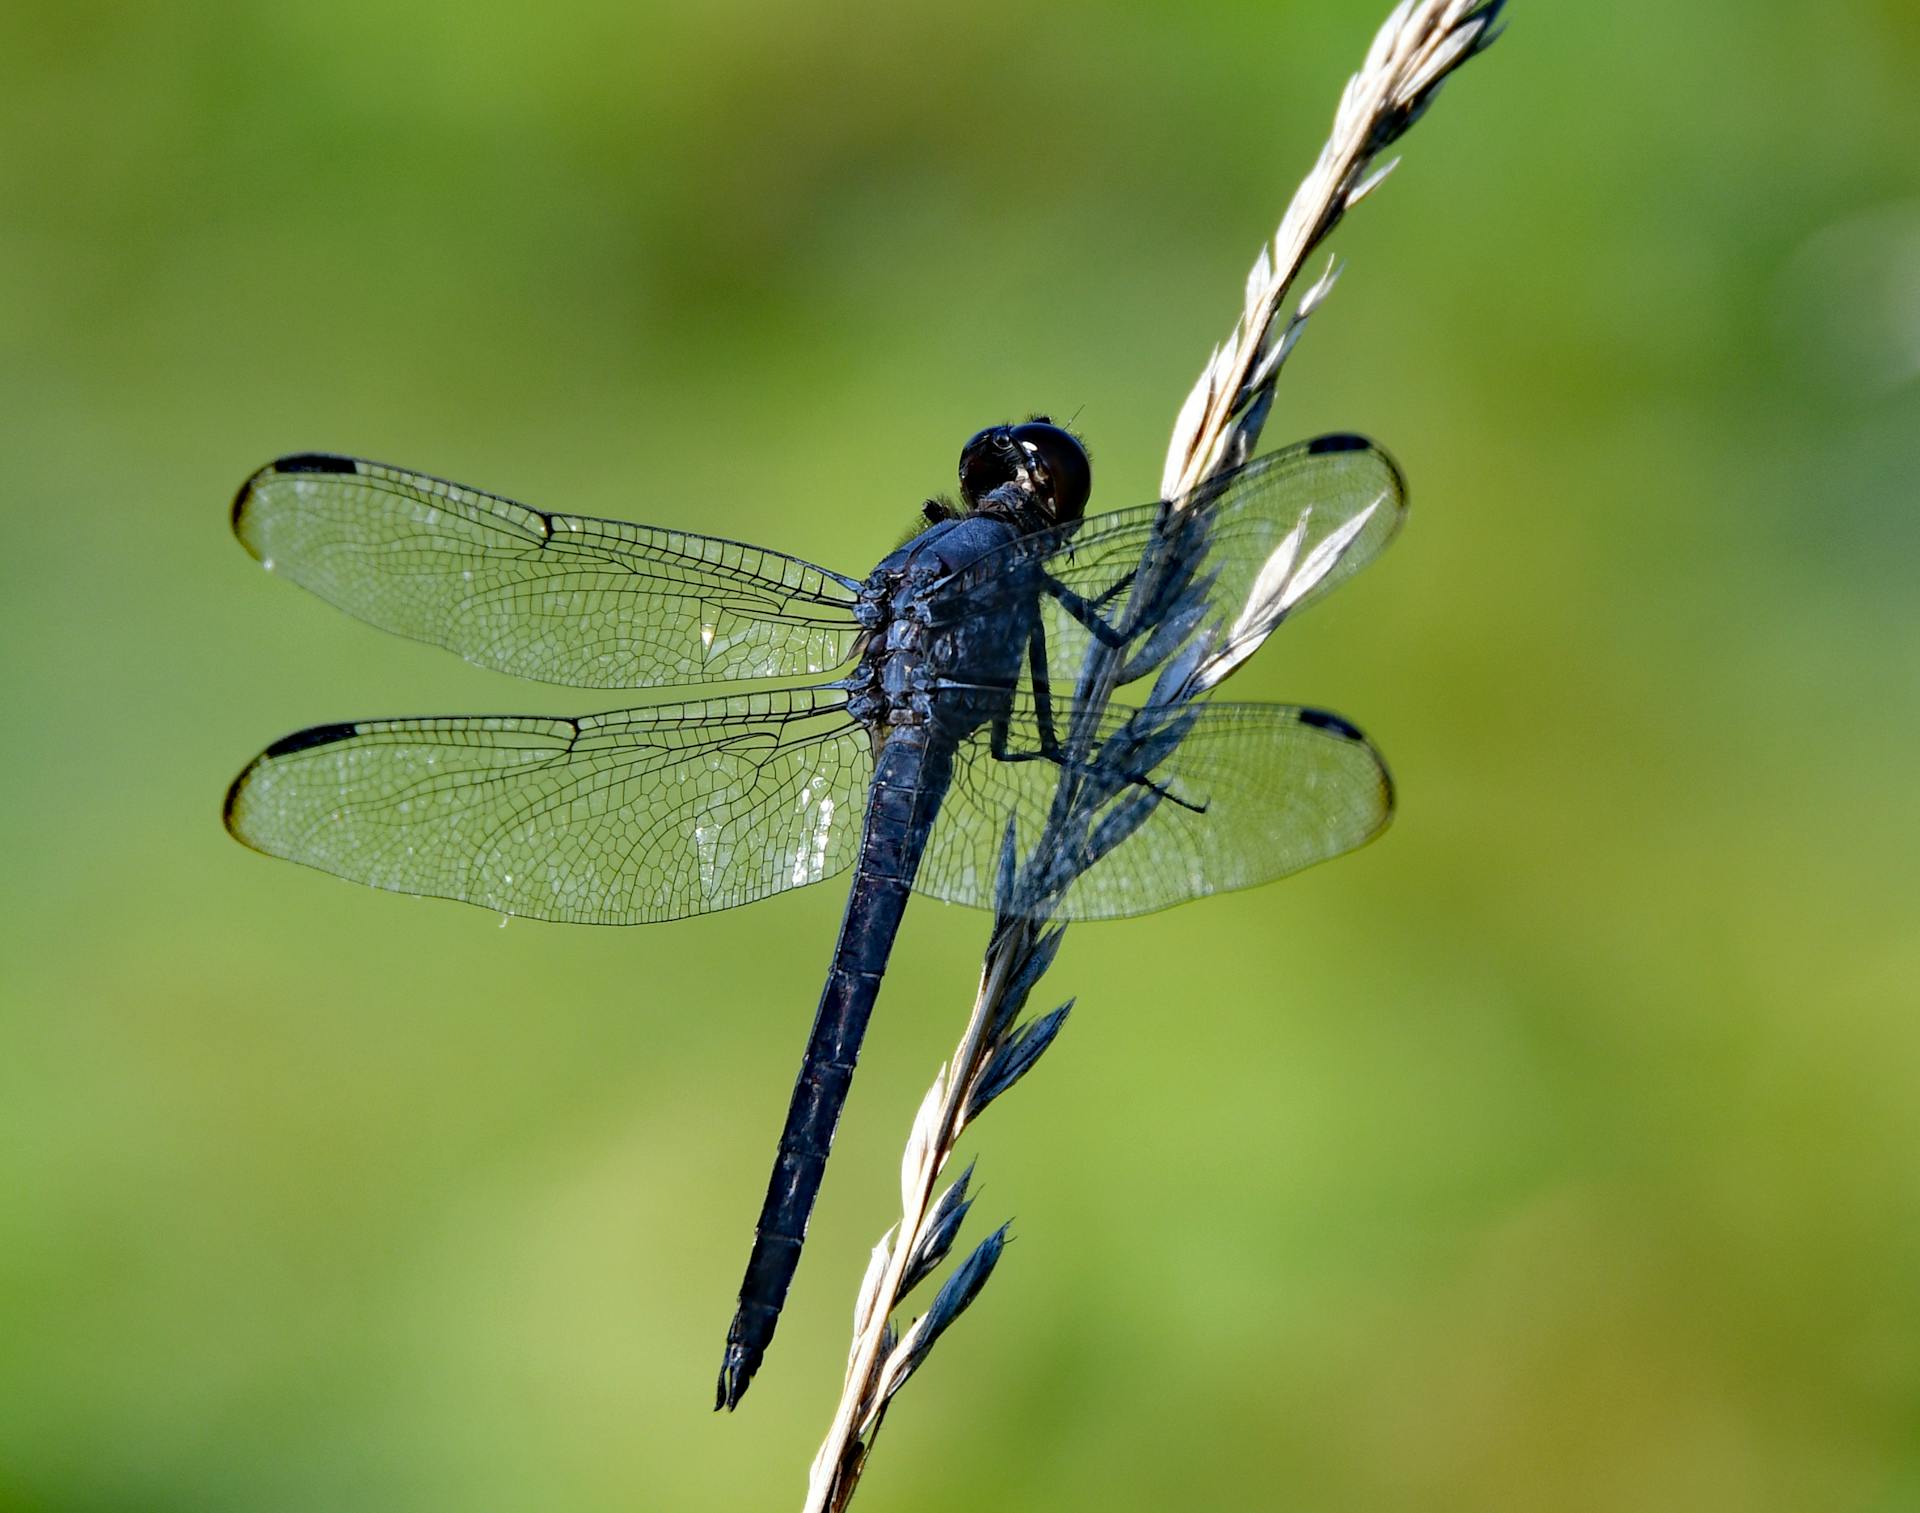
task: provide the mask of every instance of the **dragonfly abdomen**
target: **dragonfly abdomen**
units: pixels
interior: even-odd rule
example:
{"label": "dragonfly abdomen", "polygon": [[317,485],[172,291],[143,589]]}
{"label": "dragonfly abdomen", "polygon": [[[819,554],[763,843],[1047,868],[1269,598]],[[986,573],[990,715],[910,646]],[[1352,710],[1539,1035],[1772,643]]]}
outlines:
{"label": "dragonfly abdomen", "polygon": [[728,1339],[715,1404],[731,1410],[743,1396],[774,1335],[780,1310],[797,1268],[809,1220],[870,1016],[928,835],[951,777],[953,748],[918,725],[895,728],[878,752],[855,875],[828,975],[790,1102]]}

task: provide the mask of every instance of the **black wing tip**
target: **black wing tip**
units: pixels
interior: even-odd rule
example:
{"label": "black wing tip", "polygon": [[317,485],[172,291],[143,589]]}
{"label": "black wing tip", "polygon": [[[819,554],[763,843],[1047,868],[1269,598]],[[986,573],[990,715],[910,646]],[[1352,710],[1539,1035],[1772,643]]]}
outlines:
{"label": "black wing tip", "polygon": [[292,733],[273,742],[262,752],[256,763],[278,759],[317,747],[333,744],[352,738],[358,733],[358,724],[351,722],[336,722],[306,728]]}
{"label": "black wing tip", "polygon": [[1331,711],[1303,706],[1297,716],[1299,723],[1362,747],[1372,757],[1380,783],[1383,808],[1380,824],[1371,834],[1376,837],[1390,822],[1397,806],[1397,789],[1391,771],[1378,749],[1360,729],[1342,716]]}
{"label": "black wing tip", "polygon": [[1390,769],[1378,750],[1369,743],[1369,749],[1374,755],[1382,794],[1383,808],[1379,824],[1373,833],[1375,837],[1383,833],[1392,822],[1398,807],[1397,785]]}
{"label": "black wing tip", "polygon": [[1299,711],[1299,723],[1326,731],[1343,739],[1366,745],[1366,737],[1357,727],[1343,717],[1330,711],[1312,708],[1304,708]]}
{"label": "black wing tip", "polygon": [[241,795],[257,771],[266,763],[303,751],[349,739],[358,732],[354,723],[337,722],[296,731],[273,742],[243,768],[226,790],[222,804],[222,822],[230,835],[250,847],[254,844],[239,828],[237,816]]}
{"label": "black wing tip", "polygon": [[1360,452],[1370,453],[1379,459],[1391,477],[1397,499],[1404,504],[1407,496],[1407,485],[1404,473],[1392,456],[1374,440],[1357,433],[1338,432],[1316,437],[1306,442],[1305,449],[1308,455],[1321,455]]}
{"label": "black wing tip", "polygon": [[318,452],[305,452],[284,455],[251,473],[237,491],[231,507],[230,519],[237,534],[240,530],[242,517],[248,501],[257,487],[268,478],[291,474],[349,474],[359,472],[358,460],[343,455]]}
{"label": "black wing tip", "polygon": [[1305,450],[1311,455],[1357,451],[1379,450],[1370,439],[1356,433],[1330,433],[1308,440]]}
{"label": "black wing tip", "polygon": [[344,474],[360,471],[357,459],[338,454],[318,452],[303,452],[280,457],[263,470],[286,474],[299,473],[319,473]]}
{"label": "black wing tip", "polygon": [[275,465],[270,464],[249,475],[235,493],[230,509],[230,524],[236,536],[244,541],[243,516],[256,487],[262,479],[274,471]]}
{"label": "black wing tip", "polygon": [[230,784],[224,795],[222,805],[222,824],[229,834],[244,844],[250,844],[237,828],[236,813],[240,795],[258,764],[257,760],[248,764]]}

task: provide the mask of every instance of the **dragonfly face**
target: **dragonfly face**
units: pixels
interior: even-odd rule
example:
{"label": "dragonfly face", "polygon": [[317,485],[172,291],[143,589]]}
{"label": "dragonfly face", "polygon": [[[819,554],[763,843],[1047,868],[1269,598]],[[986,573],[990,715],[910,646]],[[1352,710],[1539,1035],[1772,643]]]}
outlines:
{"label": "dragonfly face", "polygon": [[[929,510],[930,526],[861,581],[758,547],[671,530],[541,511],[417,472],[324,453],[284,457],[249,478],[232,508],[235,534],[261,562],[375,625],[446,647],[483,666],[573,686],[635,688],[783,679],[787,686],[563,719],[499,715],[377,719],[316,726],[270,744],[230,786],[226,826],[247,845],[382,888],[459,899],[504,913],[571,922],[642,923],[710,912],[854,870],[855,882],[780,1143],[720,1377],[720,1405],[737,1403],[774,1332],[867,1021],[909,891],[989,907],[1008,822],[1025,838],[1043,828],[1063,771],[1075,771],[1061,732],[1078,730],[1100,750],[1141,751],[1142,712],[1114,702],[1084,713],[1072,695],[1091,648],[1201,639],[1229,664],[1377,555],[1398,528],[1404,488],[1385,454],[1356,436],[1327,436],[1255,460],[1184,498],[1084,518],[1091,480],[1085,452],[1068,432],[1042,419],[979,431],[961,453],[962,516]],[[1146,790],[1166,798],[1052,904],[1061,919],[1119,917],[1273,879],[1363,844],[1386,826],[1393,791],[1377,752],[1342,718],[1295,706],[1213,703],[1184,711],[1180,740],[1111,786],[1116,807]],[[1136,583],[1189,584],[1184,622],[1153,624],[1131,604]],[[1155,664],[1129,652],[1121,686]]]}
{"label": "dragonfly face", "polygon": [[970,509],[982,513],[1000,512],[1027,531],[1081,519],[1091,491],[1090,462],[1076,437],[1042,417],[1018,425],[990,427],[975,434],[963,448],[959,468],[962,497]]}
{"label": "dragonfly face", "polygon": [[[867,631],[855,671],[846,679],[851,713],[881,737],[892,730],[937,726],[947,740],[959,742],[990,721],[1006,719],[1030,642],[1047,569],[1039,556],[1004,550],[1021,536],[1079,522],[1092,484],[1085,450],[1073,435],[1038,416],[1028,423],[990,427],[975,434],[962,450],[959,473],[965,513],[933,513],[928,527],[879,564],[863,583],[854,615]],[[974,563],[992,559],[1001,570],[970,580],[966,593],[956,602],[954,584]]]}

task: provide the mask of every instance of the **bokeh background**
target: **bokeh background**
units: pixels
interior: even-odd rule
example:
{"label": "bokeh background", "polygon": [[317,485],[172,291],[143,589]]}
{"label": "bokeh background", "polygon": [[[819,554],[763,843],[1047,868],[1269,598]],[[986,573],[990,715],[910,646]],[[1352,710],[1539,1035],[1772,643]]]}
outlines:
{"label": "bokeh background", "polygon": [[[892,1212],[903,1131],[965,1012],[986,920],[932,904],[910,913],[780,1342],[738,1417],[709,1412],[712,1376],[779,1118],[842,901],[838,886],[646,931],[566,929],[366,891],[243,852],[218,825],[223,785],[267,739],[319,720],[403,711],[605,709],[619,696],[521,685],[365,628],[258,569],[227,534],[232,489],[269,456],[319,446],[404,462],[549,506],[732,534],[858,572],[898,540],[976,426],[1041,409],[1075,418],[1095,447],[1099,506],[1151,497],[1172,418],[1382,14],[1378,3],[1068,5],[174,4],[92,2],[0,16],[0,624],[5,624],[0,1013],[0,1507],[28,1512],[730,1509],[793,1506],[837,1389],[853,1286]],[[987,1222],[1013,1215],[1019,1238],[982,1301],[898,1403],[859,1505],[887,1509],[1872,1510],[1920,1508],[1920,1005],[1914,479],[1920,444],[1920,15],[1910,3],[1520,4],[1506,40],[1456,80],[1337,244],[1349,271],[1287,370],[1269,439],[1354,428],[1382,438],[1412,477],[1414,517],[1388,559],[1265,650],[1235,691],[1340,708],[1389,753],[1404,806],[1384,843],[1284,885],[1072,935],[1049,986],[1081,1007],[1048,1064],[975,1131]]]}

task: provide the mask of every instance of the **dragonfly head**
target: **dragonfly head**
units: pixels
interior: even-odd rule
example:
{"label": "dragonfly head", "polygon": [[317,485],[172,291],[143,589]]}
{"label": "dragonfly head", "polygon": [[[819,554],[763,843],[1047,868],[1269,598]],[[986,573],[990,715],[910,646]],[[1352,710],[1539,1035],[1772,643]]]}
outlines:
{"label": "dragonfly head", "polygon": [[967,506],[977,512],[1010,519],[1030,530],[1080,520],[1091,493],[1091,468],[1085,448],[1071,433],[1053,424],[1043,415],[1023,423],[986,428],[973,436],[962,449],[959,467],[961,494]]}

